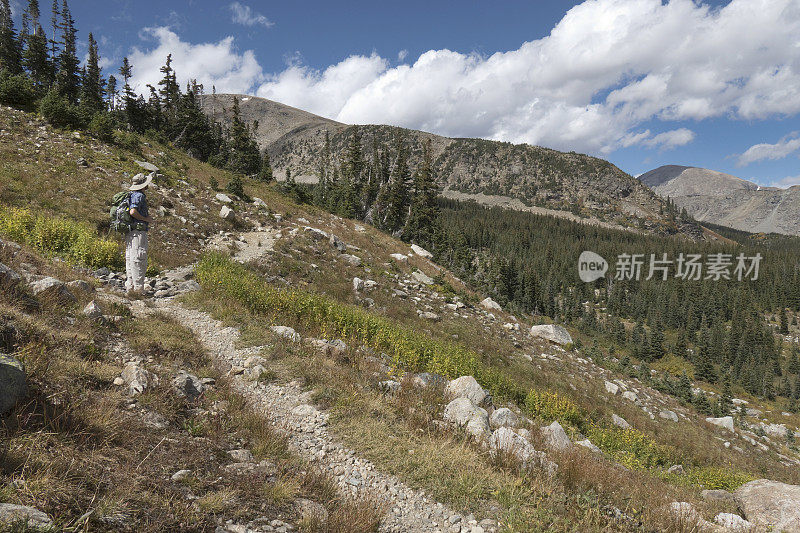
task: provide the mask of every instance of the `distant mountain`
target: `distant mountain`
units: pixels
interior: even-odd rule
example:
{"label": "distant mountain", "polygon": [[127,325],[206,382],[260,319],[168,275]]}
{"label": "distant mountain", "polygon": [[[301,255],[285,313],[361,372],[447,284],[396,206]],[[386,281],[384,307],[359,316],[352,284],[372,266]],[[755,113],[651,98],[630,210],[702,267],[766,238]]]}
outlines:
{"label": "distant mountain", "polygon": [[725,173],[694,167],[668,165],[657,168],[639,176],[639,180],[650,187],[663,198],[670,197],[680,209],[684,208],[699,222],[705,221],[749,232],[778,233],[800,236],[800,185],[785,189],[762,186]]}
{"label": "distant mountain", "polygon": [[[697,224],[678,221],[665,210],[665,202],[639,181],[605,160],[572,152],[566,153],[542,147],[477,139],[448,138],[424,132],[382,125],[358,126],[368,158],[374,141],[383,146],[393,146],[397,134],[404,136],[411,153],[411,166],[415,166],[421,155],[423,142],[430,141],[434,158],[435,171],[444,195],[491,205],[523,206],[530,209],[546,209],[553,214],[581,220],[588,223],[648,231],[660,234],[684,233],[694,238],[702,238],[703,233]],[[282,179],[289,167],[297,182],[314,182],[326,133],[330,136],[331,149],[335,159],[344,149],[356,128],[266,99],[244,95],[217,94],[202,96],[201,104],[207,113],[223,123],[230,120],[234,96],[238,96],[242,120],[249,124],[257,120],[256,138],[262,148],[268,150],[276,177]]]}

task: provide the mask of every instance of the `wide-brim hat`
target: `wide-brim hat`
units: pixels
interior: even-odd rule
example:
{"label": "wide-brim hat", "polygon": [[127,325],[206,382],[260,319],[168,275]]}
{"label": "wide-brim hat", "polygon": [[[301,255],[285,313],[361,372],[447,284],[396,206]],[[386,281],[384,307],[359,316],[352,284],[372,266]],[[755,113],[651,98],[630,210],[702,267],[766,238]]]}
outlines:
{"label": "wide-brim hat", "polygon": [[130,191],[136,191],[141,190],[147,187],[151,183],[153,178],[153,174],[147,175],[140,173],[133,177],[131,184],[129,188]]}

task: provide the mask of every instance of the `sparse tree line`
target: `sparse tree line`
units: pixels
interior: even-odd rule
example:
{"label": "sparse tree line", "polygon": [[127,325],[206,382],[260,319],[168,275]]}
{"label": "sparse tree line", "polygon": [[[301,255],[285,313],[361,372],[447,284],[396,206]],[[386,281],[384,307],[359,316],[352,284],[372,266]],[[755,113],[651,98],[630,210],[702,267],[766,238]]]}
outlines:
{"label": "sparse tree line", "polygon": [[261,153],[253,137],[257,124],[247,125],[240,119],[238,101],[234,100],[232,124],[228,129],[207,117],[199,105],[198,98],[205,91],[202,85],[193,80],[182,91],[169,55],[161,70],[163,77],[155,87],[150,84],[148,98],[138,94],[130,84],[134,67],[126,57],[117,73],[103,76],[97,42],[91,32],[88,36],[88,57],[83,67],[77,56],[77,31],[67,0],[54,0],[49,29],[45,30],[38,0],[30,0],[23,14],[21,31],[17,32],[12,16],[9,0],[0,0],[0,103],[31,111],[36,110],[55,126],[85,129],[104,141],[124,143],[130,140],[123,132],[145,133],[173,143],[193,156],[221,168],[267,180],[273,179],[269,159]]}

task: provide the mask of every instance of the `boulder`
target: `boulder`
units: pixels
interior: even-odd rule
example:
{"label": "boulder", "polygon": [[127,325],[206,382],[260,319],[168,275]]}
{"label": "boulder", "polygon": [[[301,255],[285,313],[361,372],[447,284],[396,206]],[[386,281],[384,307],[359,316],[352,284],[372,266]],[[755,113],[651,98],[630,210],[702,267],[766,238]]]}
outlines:
{"label": "boulder", "polygon": [[231,222],[235,220],[235,214],[233,210],[226,205],[223,205],[220,210],[219,214],[220,218]]}
{"label": "boulder", "polygon": [[257,197],[253,197],[252,201],[254,205],[258,208],[262,208],[266,209],[267,208],[267,204],[262,199]]}
{"label": "boulder", "polygon": [[443,376],[436,374],[425,372],[414,375],[412,379],[412,386],[419,388],[428,388],[437,387],[441,385],[445,385],[448,381]]}
{"label": "boulder", "polygon": [[89,318],[94,320],[102,318],[104,313],[102,309],[98,303],[94,300],[87,304],[83,310],[83,314]]}
{"label": "boulder", "polygon": [[301,340],[301,336],[292,328],[287,326],[271,326],[270,330],[278,336],[289,340],[293,342],[298,342]]}
{"label": "boulder", "polygon": [[547,459],[547,456],[542,452],[536,450],[530,442],[509,428],[501,427],[494,431],[489,440],[489,448],[494,455],[499,452],[511,454],[519,460],[524,469],[539,467],[544,469],[552,476],[557,470],[557,465]]}
{"label": "boulder", "polygon": [[193,401],[203,393],[205,386],[200,378],[194,375],[181,370],[173,380],[173,387],[178,394],[178,395],[186,398],[191,401]]}
{"label": "boulder", "polygon": [[575,444],[586,448],[592,451],[592,452],[599,453],[602,451],[588,439],[583,439],[585,440],[578,441],[577,440]]}
{"label": "boulder", "polygon": [[726,416],[724,417],[707,417],[705,421],[712,424],[726,429],[731,432],[734,432],[734,422],[732,416]]}
{"label": "boulder", "polygon": [[734,492],[734,497],[739,507],[743,512],[746,519],[755,525],[758,530],[783,531],[787,533],[800,533],[800,486],[787,484],[775,481],[760,479],[744,484]]}
{"label": "boulder", "polygon": [[129,362],[124,367],[121,376],[124,381],[128,386],[131,395],[139,394],[152,387],[158,384],[159,380],[156,375],[148,371],[134,362]]}
{"label": "boulder", "polygon": [[76,290],[81,292],[90,293],[94,292],[94,286],[86,281],[82,280],[74,280],[66,283],[67,288],[71,290]]}
{"label": "boulder", "polygon": [[494,310],[501,311],[502,307],[495,301],[492,298],[488,297],[480,302],[480,305],[486,309],[490,310]]}
{"label": "boulder", "polygon": [[254,457],[250,451],[246,449],[235,449],[227,452],[230,457],[235,461],[241,463],[250,462],[254,462]]}
{"label": "boulder", "polygon": [[138,161],[133,161],[141,168],[149,172],[159,172],[159,167],[153,164],[148,162]]}
{"label": "boulder", "polygon": [[519,418],[515,413],[508,408],[503,407],[495,410],[490,417],[489,422],[492,429],[503,427],[516,428],[519,424]]}
{"label": "boulder", "polygon": [[321,504],[311,500],[303,498],[301,498],[295,501],[295,506],[298,514],[302,520],[308,524],[313,524],[317,527],[323,527],[326,523],[328,519],[328,513],[325,507]]}
{"label": "boulder", "polygon": [[364,289],[364,280],[358,277],[354,277],[352,282],[353,284],[353,291],[358,292]]}
{"label": "boulder", "polygon": [[448,397],[453,399],[458,398],[467,398],[476,405],[481,405],[486,399],[488,395],[486,391],[480,386],[473,376],[462,376],[449,382],[446,387],[445,393]]}
{"label": "boulder", "polygon": [[9,290],[18,284],[21,280],[21,276],[15,271],[2,263],[0,263],[0,288],[4,289]]}
{"label": "boulder", "polygon": [[437,321],[440,319],[439,315],[433,312],[427,311],[420,313],[420,317],[426,319],[426,320]]}
{"label": "boulder", "polygon": [[678,416],[677,415],[674,411],[668,410],[661,410],[659,413],[659,417],[665,419],[670,420],[674,422],[678,422],[679,420]]}
{"label": "boulder", "polygon": [[414,280],[419,283],[426,285],[431,285],[434,283],[433,279],[428,276],[424,273],[416,269],[411,275]]}
{"label": "boulder", "polygon": [[561,326],[549,324],[550,325],[537,325],[532,327],[530,331],[531,335],[535,337],[538,337],[562,346],[573,342],[572,338],[565,328]]}
{"label": "boulder", "polygon": [[221,193],[217,193],[215,197],[217,201],[221,202],[225,204],[231,204],[233,201],[230,197],[225,194]]}
{"label": "boulder", "polygon": [[197,281],[193,280],[187,280],[189,281],[184,281],[178,284],[175,288],[180,292],[193,292],[201,290],[201,286]]}
{"label": "boulder", "polygon": [[616,384],[606,380],[604,383],[605,387],[605,390],[609,393],[613,395],[616,395],[619,391],[619,386]]}
{"label": "boulder", "polygon": [[444,420],[465,428],[467,433],[474,437],[479,439],[488,438],[490,435],[490,429],[487,411],[477,406],[468,398],[464,397],[458,397],[450,402],[445,408],[443,415]]}
{"label": "boulder", "polygon": [[317,228],[307,226],[303,229],[310,235],[312,239],[319,241],[329,239],[330,235],[326,232]]}
{"label": "boulder", "polygon": [[550,449],[558,451],[565,451],[572,448],[572,443],[561,425],[556,420],[548,426],[541,427],[541,432],[546,444]]}
{"label": "boulder", "polygon": [[28,392],[26,376],[22,363],[16,359],[8,355],[0,354],[0,415],[4,414],[8,411],[19,401],[25,398]]}
{"label": "boulder", "polygon": [[671,466],[667,469],[667,473],[677,475],[685,475],[685,470],[682,464],[676,464]]}
{"label": "boulder", "polygon": [[46,277],[30,284],[32,292],[38,297],[53,298],[63,303],[75,303],[77,300],[73,294],[69,291],[64,283],[57,279],[52,277]]}
{"label": "boulder", "polygon": [[171,480],[175,482],[179,482],[185,480],[191,475],[192,471],[187,469],[181,469],[176,472],[171,476]]}
{"label": "boulder", "polygon": [[714,517],[714,522],[725,529],[726,533],[750,533],[753,529],[753,524],[738,515],[730,513],[719,513]]}
{"label": "boulder", "polygon": [[623,418],[619,416],[616,414],[612,414],[612,420],[613,424],[623,429],[627,429],[631,428],[630,424]]}
{"label": "boulder", "polygon": [[342,254],[338,257],[342,260],[354,266],[360,266],[362,262],[361,258],[351,254]]}
{"label": "boulder", "polygon": [[634,403],[638,401],[638,397],[637,394],[632,391],[625,391],[622,395],[623,398]]}
{"label": "boulder", "polygon": [[408,261],[408,256],[402,254],[396,253],[390,254],[390,256],[393,260],[394,260],[400,263],[407,263]]}
{"label": "boulder", "polygon": [[[18,531],[26,531],[40,529],[48,529],[53,526],[52,521],[47,514],[33,507],[19,505],[8,503],[0,503],[0,526],[17,526],[23,523],[23,527]],[[14,531],[19,530],[15,528]]]}
{"label": "boulder", "polygon": [[701,491],[701,497],[704,501],[714,503],[729,503],[733,504],[735,501],[733,494],[725,490],[716,489],[714,490],[705,490]]}
{"label": "boulder", "polygon": [[346,244],[341,240],[338,236],[331,234],[329,240],[330,245],[334,248],[341,252],[345,252],[347,248]]}
{"label": "boulder", "polygon": [[423,248],[415,244],[412,244],[411,247],[412,251],[419,256],[427,259],[431,259],[434,255]]}

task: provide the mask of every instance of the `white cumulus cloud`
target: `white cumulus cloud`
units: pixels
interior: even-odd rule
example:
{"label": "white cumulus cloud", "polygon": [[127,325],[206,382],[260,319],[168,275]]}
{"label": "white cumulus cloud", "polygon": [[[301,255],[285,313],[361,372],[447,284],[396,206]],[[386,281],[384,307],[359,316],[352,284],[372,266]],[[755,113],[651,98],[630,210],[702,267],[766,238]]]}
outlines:
{"label": "white cumulus cloud", "polygon": [[476,136],[599,153],[637,144],[667,149],[691,142],[695,134],[685,127],[653,136],[637,128],[652,121],[685,121],[724,116],[748,120],[790,115],[800,112],[800,4],[795,0],[734,0],[719,9],[690,0],[589,0],[569,10],[547,37],[522,44],[518,49],[485,56],[445,50],[427,50],[412,63],[392,67],[389,61],[375,56],[351,56],[321,71],[293,63],[258,88],[258,94],[349,123],[388,123],[455,136]]}
{"label": "white cumulus cloud", "polygon": [[265,16],[252,10],[249,6],[241,4],[240,2],[233,2],[228,6],[232,16],[232,22],[242,25],[250,27],[259,25],[267,28],[271,27],[275,24]]}
{"label": "white cumulus cloud", "polygon": [[129,57],[133,67],[133,77],[130,83],[135,90],[143,94],[147,92],[146,84],[156,85],[163,76],[160,69],[164,64],[168,54],[172,53],[172,66],[175,70],[180,84],[184,86],[190,77],[203,84],[207,93],[211,91],[214,85],[218,92],[246,93],[263,80],[263,71],[251,49],[240,53],[234,45],[234,37],[226,37],[218,42],[193,44],[182,41],[177,34],[167,27],[144,28],[141,34],[142,39],[155,41],[155,47],[144,50],[135,47]]}
{"label": "white cumulus cloud", "polygon": [[772,144],[766,143],[760,143],[750,147],[737,157],[737,166],[745,166],[752,163],[766,159],[771,160],[776,160],[784,158],[800,149],[800,138],[797,137],[797,131]]}

